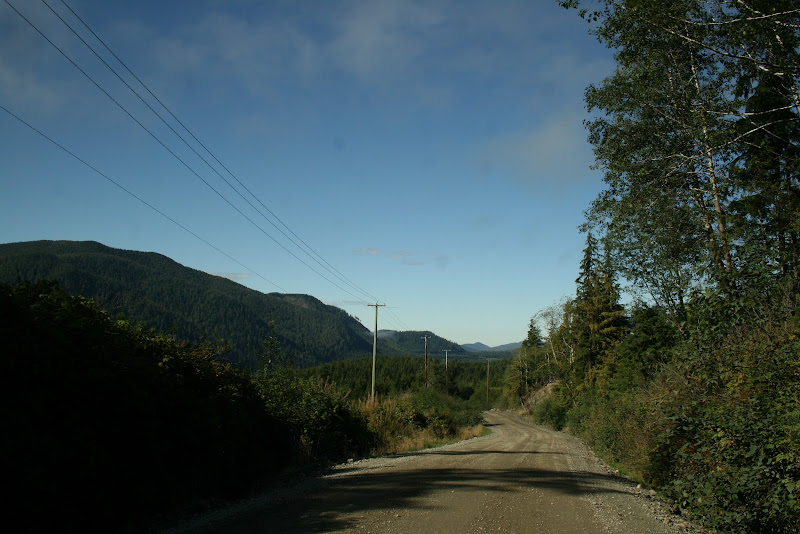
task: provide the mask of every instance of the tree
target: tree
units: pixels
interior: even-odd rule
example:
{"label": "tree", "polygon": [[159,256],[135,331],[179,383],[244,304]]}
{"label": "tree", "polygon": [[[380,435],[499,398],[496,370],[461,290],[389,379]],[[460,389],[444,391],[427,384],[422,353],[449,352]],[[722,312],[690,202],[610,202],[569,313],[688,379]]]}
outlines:
{"label": "tree", "polygon": [[[748,287],[752,273],[742,267],[753,257],[767,258],[767,267],[781,273],[796,272],[796,230],[789,221],[796,220],[797,175],[796,155],[800,77],[799,30],[800,12],[795,1],[733,1],[678,0],[664,4],[640,0],[604,0],[594,12],[582,14],[597,24],[594,31],[600,41],[614,49],[618,66],[614,74],[586,92],[587,107],[598,115],[587,123],[598,166],[608,186],[591,207],[587,227],[605,231],[604,239],[621,273],[680,319],[685,315],[685,295],[694,288],[712,287],[728,294]],[[561,2],[568,7],[580,7],[581,2]]]}
{"label": "tree", "polygon": [[515,355],[508,366],[506,379],[507,397],[513,402],[523,402],[533,388],[541,387],[551,381],[555,373],[550,354],[544,346],[541,330],[534,317],[530,320],[527,337],[522,343],[520,350]]}
{"label": "tree", "polygon": [[581,270],[577,281],[577,289],[575,301],[576,320],[572,321],[573,326],[584,362],[584,371],[597,364],[619,341],[623,333],[624,317],[624,309],[619,303],[620,293],[615,280],[616,276],[609,255],[605,253],[601,264],[596,240],[589,231],[587,235],[587,243],[581,265]]}

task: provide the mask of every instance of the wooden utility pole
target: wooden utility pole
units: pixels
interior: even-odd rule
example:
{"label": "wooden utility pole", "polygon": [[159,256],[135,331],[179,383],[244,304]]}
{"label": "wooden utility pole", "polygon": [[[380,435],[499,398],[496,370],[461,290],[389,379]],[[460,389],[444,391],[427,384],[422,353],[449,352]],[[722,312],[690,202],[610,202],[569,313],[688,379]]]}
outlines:
{"label": "wooden utility pole", "polygon": [[489,367],[490,361],[487,357],[487,380],[486,384],[487,406],[489,403],[489,375],[490,377]]}
{"label": "wooden utility pole", "polygon": [[424,361],[425,373],[425,384],[426,390],[429,386],[428,385],[428,339],[431,337],[426,335],[426,336],[421,337],[425,340],[425,357]]}
{"label": "wooden utility pole", "polygon": [[445,391],[446,395],[449,395],[448,380],[448,353],[452,350],[450,349],[444,349],[446,350],[441,350],[446,353],[445,354],[445,370],[446,386]]}
{"label": "wooden utility pole", "polygon": [[374,400],[375,398],[376,366],[377,335],[378,331],[378,308],[382,306],[387,306],[384,304],[382,305],[377,303],[375,304],[368,304],[368,306],[375,307],[375,325],[373,347],[372,370],[371,395],[371,399]]}

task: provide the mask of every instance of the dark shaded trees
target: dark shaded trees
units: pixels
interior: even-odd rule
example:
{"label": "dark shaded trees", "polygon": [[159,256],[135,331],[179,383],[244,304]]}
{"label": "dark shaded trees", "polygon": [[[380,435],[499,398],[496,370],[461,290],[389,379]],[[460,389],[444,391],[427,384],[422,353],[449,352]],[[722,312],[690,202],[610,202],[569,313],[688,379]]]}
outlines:
{"label": "dark shaded trees", "polygon": [[112,531],[157,513],[172,512],[201,498],[239,496],[283,467],[273,459],[290,454],[287,428],[265,410],[261,397],[246,375],[213,359],[219,347],[209,344],[194,346],[109,318],[87,299],[68,295],[49,282],[0,287],[0,360],[3,438],[0,456],[7,485],[13,490],[6,503],[17,517],[16,523],[31,531]]}

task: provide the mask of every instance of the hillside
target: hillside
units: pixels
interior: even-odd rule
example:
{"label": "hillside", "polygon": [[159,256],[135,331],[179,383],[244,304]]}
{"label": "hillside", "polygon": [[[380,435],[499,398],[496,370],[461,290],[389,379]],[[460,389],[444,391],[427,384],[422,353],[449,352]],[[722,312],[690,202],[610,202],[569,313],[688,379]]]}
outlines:
{"label": "hillside", "polygon": [[379,342],[383,342],[385,346],[400,354],[412,356],[425,354],[425,341],[423,337],[428,336],[428,355],[437,357],[440,356],[444,357],[443,350],[449,350],[449,356],[465,355],[466,351],[461,346],[444,338],[438,336],[429,331],[407,331],[379,330],[378,336]]}
{"label": "hillside", "polygon": [[465,344],[461,346],[468,352],[511,352],[519,349],[523,343],[520,342],[510,343],[495,347],[491,347],[478,341],[477,343]]}
{"label": "hillside", "polygon": [[[10,284],[44,279],[57,280],[69,293],[92,298],[113,317],[122,314],[133,323],[142,323],[147,327],[171,332],[178,338],[196,342],[202,339],[223,340],[230,345],[221,358],[242,366],[257,365],[256,350],[271,331],[283,347],[302,367],[350,357],[372,354],[372,333],[343,310],[322,303],[312,296],[274,293],[264,294],[226,279],[183,266],[160,254],[115,249],[95,242],[39,241],[0,245],[0,282]],[[380,346],[382,354],[394,354],[394,350]]]}

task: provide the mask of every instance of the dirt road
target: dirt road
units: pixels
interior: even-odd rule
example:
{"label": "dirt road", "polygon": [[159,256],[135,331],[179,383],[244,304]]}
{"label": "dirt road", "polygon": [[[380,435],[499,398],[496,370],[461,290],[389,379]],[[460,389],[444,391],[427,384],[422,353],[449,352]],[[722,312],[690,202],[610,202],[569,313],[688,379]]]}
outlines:
{"label": "dirt road", "polygon": [[648,492],[613,474],[577,438],[528,423],[518,416],[504,412],[490,412],[485,416],[493,434],[449,446],[400,456],[370,459],[339,467],[325,477],[306,480],[295,486],[240,504],[239,508],[182,528],[182,532],[235,534],[335,532],[350,533],[536,533],[664,533],[685,532],[691,528],[676,517],[656,512],[657,504]]}

